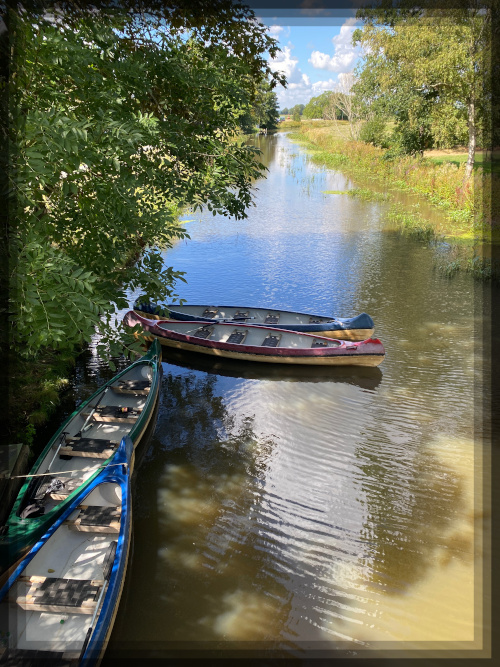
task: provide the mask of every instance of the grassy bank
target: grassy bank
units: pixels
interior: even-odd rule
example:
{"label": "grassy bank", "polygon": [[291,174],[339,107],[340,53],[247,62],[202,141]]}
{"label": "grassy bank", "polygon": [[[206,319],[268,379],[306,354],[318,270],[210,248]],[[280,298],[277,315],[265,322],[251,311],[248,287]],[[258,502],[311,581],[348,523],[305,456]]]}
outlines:
{"label": "grassy bank", "polygon": [[[483,280],[498,279],[500,275],[499,267],[492,266],[489,247],[492,243],[499,243],[498,232],[492,233],[496,221],[500,220],[500,212],[491,197],[492,189],[500,185],[500,175],[492,167],[491,156],[488,162],[482,154],[475,164],[473,175],[465,185],[463,184],[466,156],[457,152],[435,156],[431,152],[423,157],[404,156],[388,159],[385,150],[360,141],[351,140],[348,122],[322,121],[282,122],[280,129],[290,131],[289,137],[307,150],[314,162],[363,180],[365,187],[355,189],[349,194],[367,199],[384,198],[391,201],[391,192],[404,191],[418,195],[424,198],[444,214],[438,228],[416,211],[406,211],[400,206],[393,206],[388,218],[403,231],[426,241],[444,238],[453,245],[450,263],[441,267],[448,276],[460,269],[470,271],[475,277]],[[379,191],[381,185],[384,189],[384,196]],[[370,182],[374,185],[371,191]]]}
{"label": "grassy bank", "polygon": [[444,155],[438,159],[429,157],[418,158],[409,156],[387,159],[385,151],[370,144],[350,139],[348,122],[304,121],[300,123],[283,123],[281,129],[291,131],[290,137],[310,151],[313,160],[326,166],[359,175],[366,181],[374,180],[386,184],[388,190],[397,189],[414,193],[424,197],[434,205],[443,210],[449,223],[446,230],[446,236],[466,238],[473,240],[491,240],[491,189],[499,180],[498,174],[482,168],[483,162],[478,162],[472,178],[463,186],[465,159],[446,160]]}

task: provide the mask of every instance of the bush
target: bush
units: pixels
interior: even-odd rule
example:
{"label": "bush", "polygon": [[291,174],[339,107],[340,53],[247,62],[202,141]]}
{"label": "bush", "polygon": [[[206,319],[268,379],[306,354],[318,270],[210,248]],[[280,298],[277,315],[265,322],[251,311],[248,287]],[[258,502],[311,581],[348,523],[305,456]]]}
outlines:
{"label": "bush", "polygon": [[360,133],[360,137],[361,141],[383,148],[389,148],[389,143],[386,131],[386,124],[384,120],[380,118],[375,118],[365,122],[362,127]]}

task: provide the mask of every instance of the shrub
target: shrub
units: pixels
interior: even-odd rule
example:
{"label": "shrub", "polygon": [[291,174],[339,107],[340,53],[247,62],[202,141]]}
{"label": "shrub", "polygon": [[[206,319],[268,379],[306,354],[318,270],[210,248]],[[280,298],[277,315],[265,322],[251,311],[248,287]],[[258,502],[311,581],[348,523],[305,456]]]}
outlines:
{"label": "shrub", "polygon": [[362,127],[360,133],[360,137],[361,141],[383,148],[389,148],[389,143],[386,131],[386,123],[382,118],[378,117],[365,122]]}

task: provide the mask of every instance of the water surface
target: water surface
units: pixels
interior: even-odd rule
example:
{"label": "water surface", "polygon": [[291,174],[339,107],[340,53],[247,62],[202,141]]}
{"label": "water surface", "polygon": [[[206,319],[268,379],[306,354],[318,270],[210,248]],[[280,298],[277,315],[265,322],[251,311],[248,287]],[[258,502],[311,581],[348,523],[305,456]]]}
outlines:
{"label": "water surface", "polygon": [[305,656],[312,650],[360,652],[434,648],[459,656],[462,649],[481,648],[481,466],[480,433],[474,431],[474,388],[481,379],[477,358],[481,323],[480,292],[467,274],[448,279],[434,269],[436,249],[401,235],[385,223],[389,204],[324,193],[354,187],[344,175],[317,167],[283,133],[258,139],[269,174],[256,182],[255,206],[244,221],[194,214],[186,224],[190,237],[165,253],[165,264],[186,272],[187,284],[180,286],[180,296],[192,303],[266,306],[348,317],[366,311],[375,319],[375,334],[385,344],[387,357],[378,369],[278,369],[165,354],[163,386],[157,426],[138,472],[134,492],[134,550],[108,656],[160,651],[160,655],[187,655],[186,651],[215,651],[228,656],[232,650],[262,648],[268,654]]}

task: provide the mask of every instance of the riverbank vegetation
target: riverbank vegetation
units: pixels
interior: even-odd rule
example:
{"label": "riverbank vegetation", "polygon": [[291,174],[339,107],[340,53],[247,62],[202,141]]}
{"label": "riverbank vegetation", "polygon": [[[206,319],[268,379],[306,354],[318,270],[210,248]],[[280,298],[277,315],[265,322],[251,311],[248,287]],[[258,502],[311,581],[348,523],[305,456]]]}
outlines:
{"label": "riverbank vegetation", "polygon": [[175,282],[183,273],[163,265],[162,251],[175,240],[189,237],[178,216],[179,211],[205,209],[243,219],[252,198],[252,180],[263,173],[264,167],[256,158],[256,148],[234,139],[240,128],[240,119],[251,109],[259,93],[285,81],[283,74],[270,70],[266,55],[276,55],[278,45],[248,7],[231,0],[213,0],[209,7],[184,0],[115,3],[110,0],[96,7],[82,3],[29,3],[25,6],[9,4],[1,43],[10,68],[3,71],[8,107],[10,236],[9,241],[9,320],[8,343],[13,354],[35,364],[54,355],[71,355],[99,334],[98,351],[106,357],[139,351],[139,342],[114,320],[118,310],[128,306],[130,293],[156,300],[175,298]]}
{"label": "riverbank vegetation", "polygon": [[[390,191],[395,188],[421,195],[445,212],[447,221],[439,233],[456,240],[467,241],[482,253],[484,244],[498,242],[495,221],[499,220],[500,212],[492,194],[500,184],[500,175],[495,165],[493,147],[499,144],[499,131],[493,122],[494,107],[492,101],[497,83],[491,75],[492,27],[492,6],[469,3],[436,9],[434,3],[422,2],[418,8],[405,0],[394,3],[383,2],[358,10],[357,17],[363,25],[353,33],[353,43],[362,46],[363,58],[354,72],[344,76],[338,90],[325,92],[308,103],[299,122],[285,122],[280,128],[293,130],[291,136],[311,151],[312,159],[331,167],[362,176],[364,181],[375,179]],[[417,224],[413,212],[406,227],[429,237],[429,224],[423,219]],[[488,277],[496,273],[490,267],[481,274]],[[488,260],[473,256],[475,264]],[[453,156],[446,152],[458,147]]]}

